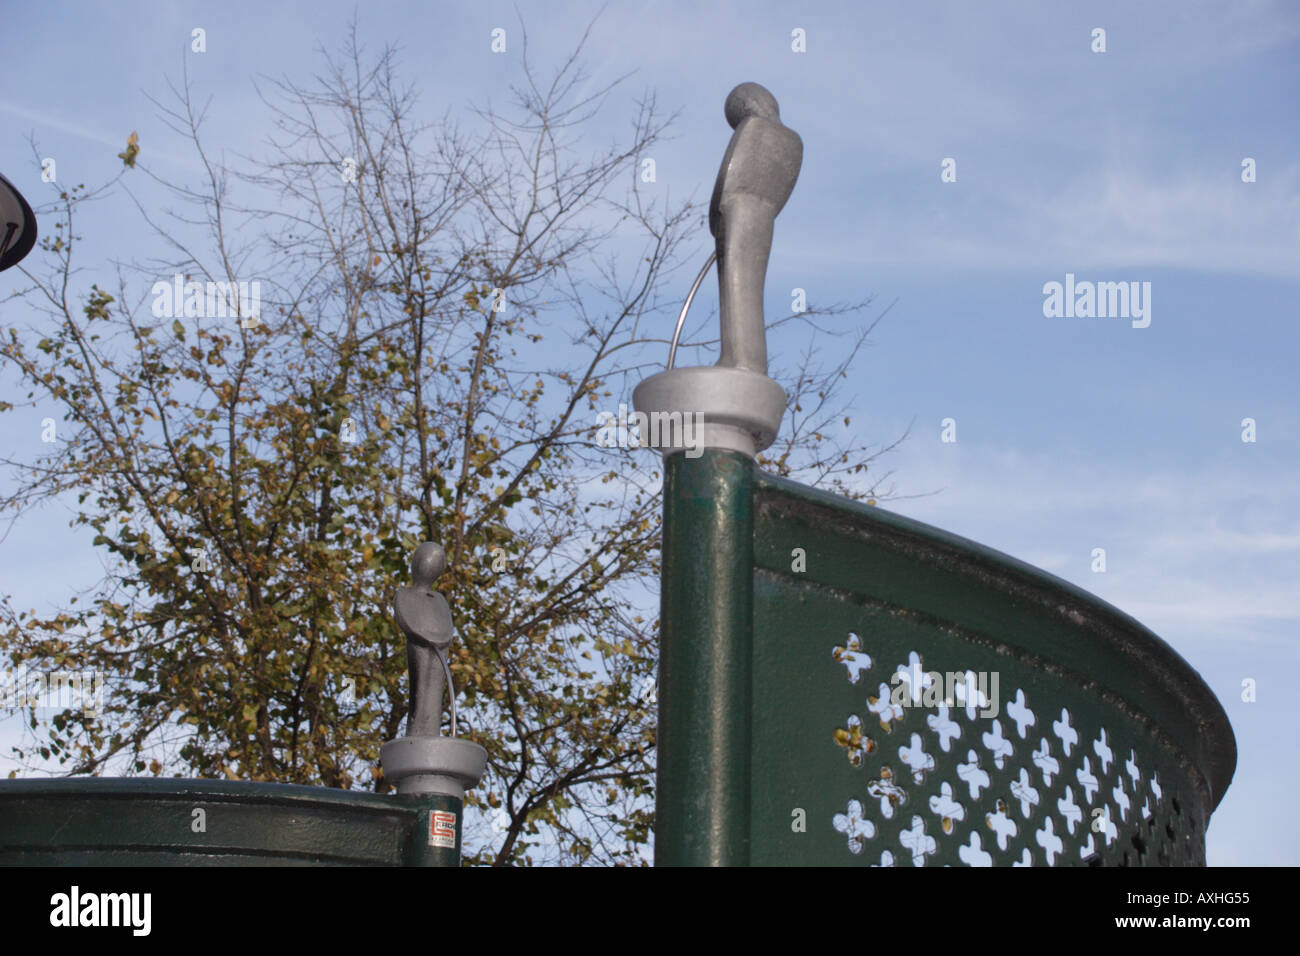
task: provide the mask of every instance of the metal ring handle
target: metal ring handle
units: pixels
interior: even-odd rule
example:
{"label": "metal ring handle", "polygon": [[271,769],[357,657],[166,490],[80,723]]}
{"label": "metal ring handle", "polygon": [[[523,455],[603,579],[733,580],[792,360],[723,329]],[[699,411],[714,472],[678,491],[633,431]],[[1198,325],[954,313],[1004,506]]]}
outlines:
{"label": "metal ring handle", "polygon": [[451,734],[452,739],[457,738],[457,726],[456,697],[454,685],[448,662],[442,650],[437,650],[436,655],[443,666],[448,694],[450,700]]}
{"label": "metal ring handle", "polygon": [[673,369],[678,342],[688,310],[699,287],[717,257],[716,248],[710,255],[694,282],[680,312],[672,340],[667,365],[668,370]]}

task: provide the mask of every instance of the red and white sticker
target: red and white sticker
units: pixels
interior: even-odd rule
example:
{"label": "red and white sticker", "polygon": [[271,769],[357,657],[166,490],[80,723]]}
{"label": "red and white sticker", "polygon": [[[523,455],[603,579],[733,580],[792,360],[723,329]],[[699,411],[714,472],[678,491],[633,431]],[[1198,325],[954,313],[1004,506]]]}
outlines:
{"label": "red and white sticker", "polygon": [[430,817],[429,845],[442,848],[456,849],[457,822],[455,813],[445,811],[433,810]]}

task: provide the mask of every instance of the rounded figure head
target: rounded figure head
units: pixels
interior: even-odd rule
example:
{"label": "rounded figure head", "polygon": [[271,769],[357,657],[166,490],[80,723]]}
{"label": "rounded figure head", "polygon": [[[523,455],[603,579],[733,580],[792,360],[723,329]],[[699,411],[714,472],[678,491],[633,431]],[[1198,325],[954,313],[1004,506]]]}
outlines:
{"label": "rounded figure head", "polygon": [[411,561],[412,582],[414,586],[424,588],[430,587],[435,579],[445,571],[447,565],[445,551],[438,543],[424,542],[414,551]]}
{"label": "rounded figure head", "polygon": [[767,89],[757,83],[747,82],[736,86],[727,97],[724,106],[724,113],[728,123],[734,130],[746,116],[759,116],[774,122],[780,122],[778,103]]}

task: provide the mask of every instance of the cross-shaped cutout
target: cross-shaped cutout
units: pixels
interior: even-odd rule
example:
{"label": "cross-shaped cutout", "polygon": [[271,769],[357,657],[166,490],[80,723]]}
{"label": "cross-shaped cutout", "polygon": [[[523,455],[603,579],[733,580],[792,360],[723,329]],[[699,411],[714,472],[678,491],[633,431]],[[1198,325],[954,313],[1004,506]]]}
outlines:
{"label": "cross-shaped cutout", "polygon": [[1046,737],[1040,739],[1040,748],[1032,753],[1032,762],[1039,768],[1044,780],[1045,786],[1051,787],[1052,777],[1059,772],[1060,767],[1059,763],[1050,753],[1050,746]]}
{"label": "cross-shaped cutout", "polygon": [[851,683],[856,684],[863,671],[871,668],[872,660],[869,654],[862,650],[860,639],[857,634],[850,632],[845,644],[835,647],[832,652],[832,656],[835,661],[845,665]]}
{"label": "cross-shaped cutout", "polygon": [[1039,803],[1039,793],[1032,785],[1028,770],[1021,767],[1019,780],[1011,782],[1010,787],[1013,797],[1020,802],[1022,814],[1027,820],[1030,816],[1031,808]]}
{"label": "cross-shaped cutout", "polygon": [[888,766],[882,766],[881,771],[881,776],[868,782],[867,787],[868,794],[880,800],[881,814],[885,819],[891,819],[895,808],[906,801],[906,792],[893,782],[894,775],[892,769]]}
{"label": "cross-shaped cutout", "polygon": [[1064,846],[1063,841],[1054,833],[1054,821],[1050,816],[1045,818],[1043,828],[1035,832],[1035,840],[1044,850],[1049,866],[1054,866],[1054,858],[1063,852]]}
{"label": "cross-shaped cutout", "polygon": [[937,766],[934,757],[925,753],[923,749],[923,743],[919,734],[914,732],[911,736],[910,746],[899,746],[899,755],[901,760],[912,769],[914,782],[920,784],[924,782],[924,772]]}
{"label": "cross-shaped cutout", "polygon": [[1014,700],[1005,707],[1008,717],[1016,724],[1018,734],[1022,740],[1026,737],[1026,728],[1035,724],[1036,716],[1026,705],[1024,691],[1018,688]]}
{"label": "cross-shaped cutout", "polygon": [[986,695],[979,688],[975,672],[968,669],[963,676],[962,682],[954,684],[953,693],[956,702],[964,707],[968,720],[974,721],[979,711],[988,708],[989,702]]}
{"label": "cross-shaped cutout", "polygon": [[854,854],[860,854],[867,840],[875,835],[875,825],[865,818],[862,804],[856,800],[850,800],[847,805],[846,813],[834,815],[832,822],[834,829],[846,835],[849,850]]}
{"label": "cross-shaped cutout", "polygon": [[922,669],[921,661],[919,655],[915,650],[909,653],[908,665],[898,665],[895,673],[903,678],[901,682],[907,684],[910,698],[913,706],[919,705],[922,700],[923,689],[933,684],[934,678]]}
{"label": "cross-shaped cutout", "polygon": [[943,752],[948,752],[951,743],[961,735],[961,726],[950,719],[950,713],[948,705],[941,702],[937,707],[937,713],[926,718],[928,727],[939,737],[939,744]]}
{"label": "cross-shaped cutout", "polygon": [[975,867],[993,867],[993,858],[987,851],[983,850],[980,836],[977,832],[971,831],[969,844],[960,846],[958,850],[959,859],[968,866]]}
{"label": "cross-shaped cutout", "polygon": [[1103,728],[1099,732],[1099,737],[1093,744],[1094,753],[1098,756],[1101,767],[1101,771],[1103,775],[1107,773],[1109,764],[1113,757],[1113,753],[1107,742],[1107,731]]}
{"label": "cross-shaped cutout", "polygon": [[1099,788],[1099,783],[1095,775],[1091,772],[1090,761],[1088,757],[1083,757],[1083,765],[1076,773],[1076,777],[1081,786],[1084,790],[1086,802],[1090,805],[1093,801],[1093,795]]}
{"label": "cross-shaped cutout", "polygon": [[941,817],[941,827],[944,833],[950,835],[953,831],[955,822],[963,820],[965,816],[965,810],[963,805],[954,799],[951,784],[943,781],[939,794],[930,797],[929,804],[931,811]]}
{"label": "cross-shaped cutout", "polygon": [[1123,782],[1123,777],[1121,776],[1118,781],[1116,786],[1112,789],[1112,797],[1119,810],[1121,822],[1126,821],[1127,813],[1131,806],[1130,798],[1124,789]]}
{"label": "cross-shaped cutout", "polygon": [[883,730],[891,732],[893,722],[902,719],[905,713],[902,705],[894,705],[891,700],[891,692],[888,685],[881,683],[879,686],[878,697],[867,697],[867,709],[876,715]]}
{"label": "cross-shaped cutout", "polygon": [[1076,825],[1081,821],[1083,816],[1082,809],[1074,800],[1071,786],[1065,786],[1065,796],[1057,801],[1058,812],[1063,816],[1066,822],[1068,833],[1073,834]]}
{"label": "cross-shaped cutout", "polygon": [[925,833],[924,823],[920,815],[913,815],[911,829],[903,831],[900,835],[900,842],[904,848],[911,852],[913,865],[918,867],[925,865],[925,856],[936,852],[937,845],[935,839]]}
{"label": "cross-shaped cutout", "polygon": [[1007,847],[1007,841],[1018,833],[1018,825],[1007,815],[1007,805],[1000,798],[996,803],[996,813],[986,813],[986,825],[995,833],[999,849],[1005,851]]}
{"label": "cross-shaped cutout", "polygon": [[1073,746],[1079,741],[1078,732],[1070,724],[1070,716],[1067,710],[1063,707],[1060,720],[1053,722],[1052,726],[1055,733],[1062,742],[1065,756],[1069,757]]}
{"label": "cross-shaped cutout", "polygon": [[994,719],[992,723],[993,730],[982,735],[982,740],[985,746],[993,755],[995,768],[999,769],[1003,768],[1005,758],[1013,753],[1012,745],[1002,734],[1000,720]]}
{"label": "cross-shaped cutout", "polygon": [[979,767],[976,753],[973,749],[968,752],[968,762],[958,765],[956,772],[959,778],[968,784],[972,801],[978,799],[980,790],[988,786],[990,782],[990,776]]}
{"label": "cross-shaped cutout", "polygon": [[873,752],[876,748],[876,744],[862,733],[862,720],[854,714],[847,718],[845,727],[836,729],[833,733],[833,737],[837,745],[845,749],[849,763],[854,767],[861,766],[865,755]]}
{"label": "cross-shaped cutout", "polygon": [[[1092,832],[1099,832],[1104,834],[1107,846],[1118,837],[1118,829],[1111,819],[1109,807],[1104,805],[1093,812],[1093,823]],[[1101,824],[1100,832],[1096,829],[1096,824],[1099,820]]]}

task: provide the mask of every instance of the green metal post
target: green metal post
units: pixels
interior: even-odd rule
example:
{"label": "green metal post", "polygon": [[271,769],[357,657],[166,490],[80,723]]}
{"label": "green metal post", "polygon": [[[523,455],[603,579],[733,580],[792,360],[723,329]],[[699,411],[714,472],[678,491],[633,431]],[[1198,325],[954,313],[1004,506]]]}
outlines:
{"label": "green metal post", "polygon": [[753,504],[754,463],[748,456],[732,451],[706,449],[694,460],[679,452],[665,459],[664,516],[655,865],[748,865],[750,845],[750,772]]}
{"label": "green metal post", "polygon": [[[417,815],[417,821],[408,838],[404,861],[406,866],[439,867],[456,867],[460,866],[462,836],[463,802],[454,797],[440,794],[432,794],[425,798]],[[453,841],[449,847],[448,841]]]}

